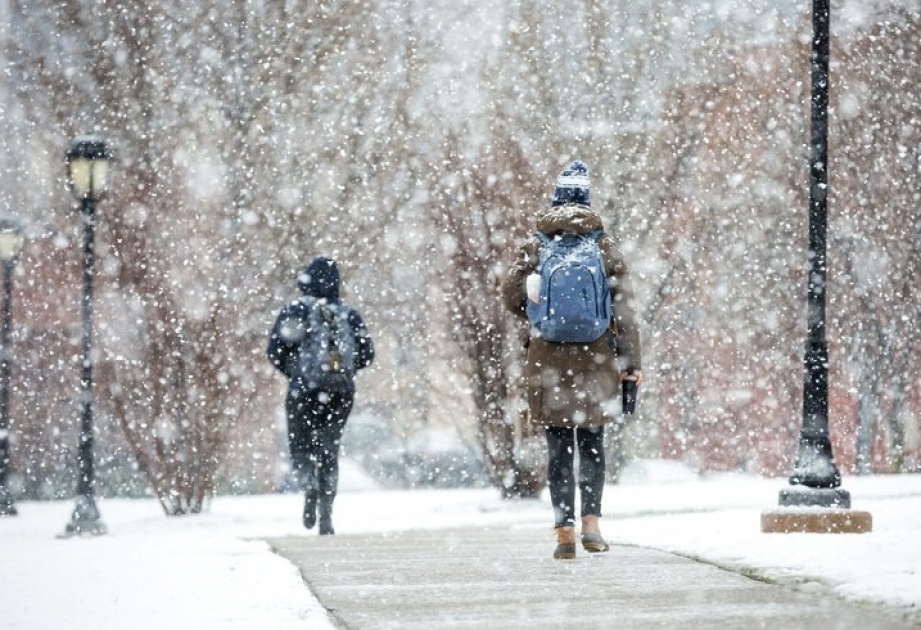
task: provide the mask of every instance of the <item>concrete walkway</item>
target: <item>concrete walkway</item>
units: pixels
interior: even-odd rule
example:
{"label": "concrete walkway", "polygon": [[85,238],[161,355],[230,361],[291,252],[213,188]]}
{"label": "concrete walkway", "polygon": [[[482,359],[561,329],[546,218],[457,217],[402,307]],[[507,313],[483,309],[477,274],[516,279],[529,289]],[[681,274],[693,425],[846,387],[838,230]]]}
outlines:
{"label": "concrete walkway", "polygon": [[880,630],[918,627],[886,611],[851,605],[827,595],[799,593],[787,587],[762,582],[706,564],[658,551],[631,547],[613,547],[608,553],[589,555],[580,549],[576,561],[556,561],[549,558],[555,544],[552,529],[487,529],[410,531],[395,534],[286,537],[269,540],[275,551],[298,566],[308,586],[329,613],[334,626],[348,630],[399,629],[499,628],[504,630],[571,627],[586,630],[597,628],[640,629],[650,628],[789,629],[839,629]]}

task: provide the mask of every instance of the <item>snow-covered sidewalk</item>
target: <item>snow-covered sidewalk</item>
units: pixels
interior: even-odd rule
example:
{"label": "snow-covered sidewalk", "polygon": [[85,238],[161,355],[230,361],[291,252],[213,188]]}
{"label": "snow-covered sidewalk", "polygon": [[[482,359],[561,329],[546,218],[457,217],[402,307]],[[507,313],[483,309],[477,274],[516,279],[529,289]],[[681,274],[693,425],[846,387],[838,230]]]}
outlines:
{"label": "snow-covered sidewalk", "polygon": [[[102,500],[98,503],[109,534],[98,538],[57,540],[69,518],[73,502],[18,503],[20,516],[0,520],[0,596],[3,602],[0,629],[57,630],[63,627],[146,630],[206,628],[220,630],[270,627],[276,630],[330,628],[326,615],[290,563],[272,553],[264,537],[317,535],[300,526],[301,498],[295,494],[216,498],[207,514],[167,519],[154,500]],[[847,599],[877,601],[918,615],[921,605],[921,475],[845,477],[844,488],[851,492],[855,509],[871,511],[875,527],[871,534],[761,534],[760,511],[777,507],[777,495],[787,481],[730,475],[699,478],[667,464],[648,462],[631,468],[623,484],[606,487],[604,531],[615,543],[647,546],[676,552],[748,573],[832,592]],[[354,470],[345,465],[335,521],[339,534],[517,524],[551,528],[548,501],[500,501],[493,489],[393,491],[376,490]]]}

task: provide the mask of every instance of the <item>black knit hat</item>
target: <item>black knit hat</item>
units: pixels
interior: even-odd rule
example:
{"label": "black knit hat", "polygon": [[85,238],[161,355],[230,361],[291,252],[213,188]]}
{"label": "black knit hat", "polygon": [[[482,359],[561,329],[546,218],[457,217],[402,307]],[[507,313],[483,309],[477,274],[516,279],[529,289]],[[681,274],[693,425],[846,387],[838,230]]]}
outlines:
{"label": "black knit hat", "polygon": [[340,276],[338,267],[335,261],[327,257],[319,256],[313,260],[298,274],[298,286],[305,295],[309,295],[319,298],[324,298],[332,302],[339,302]]}
{"label": "black knit hat", "polygon": [[572,203],[586,206],[590,206],[590,184],[587,165],[580,160],[575,160],[565,169],[561,173],[557,179],[551,202],[552,207]]}

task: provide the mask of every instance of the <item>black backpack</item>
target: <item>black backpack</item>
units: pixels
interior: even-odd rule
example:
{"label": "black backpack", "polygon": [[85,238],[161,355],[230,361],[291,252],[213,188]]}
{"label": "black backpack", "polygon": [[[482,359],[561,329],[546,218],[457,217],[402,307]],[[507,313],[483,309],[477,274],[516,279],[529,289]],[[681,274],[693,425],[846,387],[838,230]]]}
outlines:
{"label": "black backpack", "polygon": [[308,389],[332,392],[344,392],[352,390],[356,367],[356,341],[354,332],[349,322],[349,308],[342,305],[311,297],[305,297],[301,300],[306,308],[306,316],[304,336],[300,345],[298,363],[299,377]]}

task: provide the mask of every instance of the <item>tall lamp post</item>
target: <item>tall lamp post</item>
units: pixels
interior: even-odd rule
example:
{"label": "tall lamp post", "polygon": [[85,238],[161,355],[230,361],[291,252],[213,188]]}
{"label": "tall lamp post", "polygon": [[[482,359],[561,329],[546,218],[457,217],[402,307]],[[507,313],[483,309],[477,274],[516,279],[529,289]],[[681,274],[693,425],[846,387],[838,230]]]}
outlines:
{"label": "tall lamp post", "polygon": [[17,511],[8,484],[10,458],[9,441],[9,390],[12,353],[10,340],[11,330],[11,295],[13,270],[22,246],[21,226],[14,220],[4,217],[0,222],[0,261],[3,267],[3,288],[2,329],[0,329],[0,517],[17,515]]}
{"label": "tall lamp post", "polygon": [[66,534],[82,534],[99,535],[106,533],[106,527],[101,521],[94,495],[94,473],[93,450],[94,443],[92,402],[93,396],[92,322],[93,308],[93,270],[95,258],[94,238],[96,221],[96,205],[107,191],[109,163],[111,159],[111,152],[103,140],[90,136],[77,138],[66,153],[68,181],[71,191],[81,204],[81,214],[83,223],[82,354],[81,400],[82,406],[78,455],[79,474],[77,488],[76,505],[70,521],[66,527]]}
{"label": "tall lamp post", "polygon": [[872,517],[868,512],[852,510],[850,493],[841,488],[841,476],[834,460],[828,428],[828,351],[826,317],[828,158],[829,21],[830,15],[829,0],[813,0],[813,26],[811,80],[811,131],[809,221],[809,249],[810,263],[807,304],[807,335],[804,356],[803,424],[794,469],[789,479],[790,486],[779,493],[780,511],[769,511],[762,514],[762,531],[784,533],[793,531],[823,533],[859,533],[872,531]]}
{"label": "tall lamp post", "polygon": [[[802,430],[794,471],[790,478],[791,489],[780,492],[780,505],[809,505],[850,507],[850,494],[839,488],[841,481],[840,473],[834,461],[828,429],[828,346],[826,336],[826,278],[827,264],[826,251],[828,172],[828,94],[829,72],[829,0],[813,0],[813,43],[812,56],[810,186],[809,217],[809,249],[811,261],[808,284],[807,313],[807,338],[804,356],[805,369]],[[814,491],[800,490],[800,486]]]}

